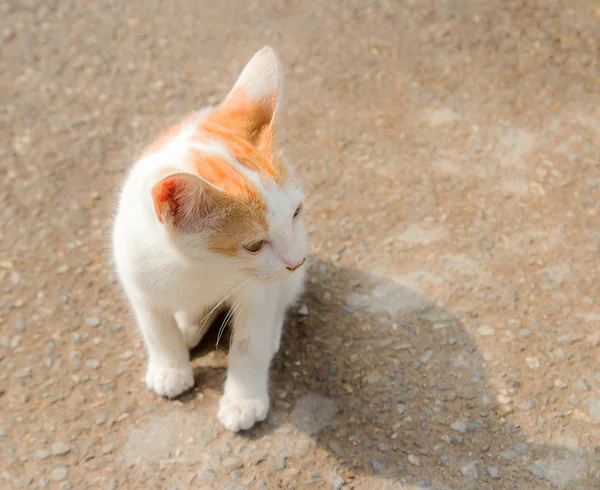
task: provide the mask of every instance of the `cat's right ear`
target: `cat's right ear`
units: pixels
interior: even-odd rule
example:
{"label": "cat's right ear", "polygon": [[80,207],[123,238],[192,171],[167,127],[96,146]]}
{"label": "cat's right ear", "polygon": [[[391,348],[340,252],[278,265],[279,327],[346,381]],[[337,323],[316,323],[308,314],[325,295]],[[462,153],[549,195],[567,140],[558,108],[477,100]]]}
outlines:
{"label": "cat's right ear", "polygon": [[199,218],[210,211],[211,206],[206,183],[198,176],[184,171],[174,170],[164,170],[156,176],[155,182],[152,186],[151,191],[156,217],[162,223],[170,223],[179,228],[186,228]]}

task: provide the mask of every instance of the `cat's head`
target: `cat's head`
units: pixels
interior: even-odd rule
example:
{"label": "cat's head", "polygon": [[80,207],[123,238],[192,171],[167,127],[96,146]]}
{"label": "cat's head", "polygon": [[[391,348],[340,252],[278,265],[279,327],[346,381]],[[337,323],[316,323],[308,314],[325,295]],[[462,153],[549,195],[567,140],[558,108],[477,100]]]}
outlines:
{"label": "cat's head", "polygon": [[[271,48],[263,48],[248,63],[231,91],[219,106],[205,110],[179,125],[149,149],[157,158],[166,159],[165,164],[153,178],[151,193],[156,218],[176,246],[190,259],[229,265],[243,270],[252,276],[266,280],[284,277],[305,264],[307,250],[307,238],[303,222],[302,209],[303,193],[274,144],[275,117],[281,93],[282,81],[277,56]],[[177,165],[171,166],[170,161],[178,161]]]}

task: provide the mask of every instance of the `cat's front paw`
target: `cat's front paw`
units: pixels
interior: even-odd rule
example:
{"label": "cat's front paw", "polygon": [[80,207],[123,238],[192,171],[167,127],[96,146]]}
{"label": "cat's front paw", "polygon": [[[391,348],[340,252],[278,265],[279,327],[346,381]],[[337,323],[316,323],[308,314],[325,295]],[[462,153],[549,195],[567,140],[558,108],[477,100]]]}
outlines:
{"label": "cat's front paw", "polygon": [[172,398],[177,396],[193,387],[194,383],[193,368],[189,365],[180,368],[164,367],[151,363],[148,367],[146,377],[146,384],[149,389],[155,392],[159,395]]}
{"label": "cat's front paw", "polygon": [[218,417],[222,425],[226,428],[234,432],[250,429],[257,422],[265,421],[269,408],[269,400],[268,396],[264,396],[256,398],[246,398],[236,399],[223,394],[219,403]]}

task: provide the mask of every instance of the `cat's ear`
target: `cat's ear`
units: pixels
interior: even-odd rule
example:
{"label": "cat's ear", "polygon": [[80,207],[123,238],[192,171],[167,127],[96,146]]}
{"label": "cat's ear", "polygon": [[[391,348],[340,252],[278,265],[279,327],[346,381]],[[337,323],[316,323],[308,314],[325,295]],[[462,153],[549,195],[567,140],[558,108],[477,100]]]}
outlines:
{"label": "cat's ear", "polygon": [[188,172],[172,169],[166,169],[158,173],[152,186],[151,191],[156,217],[162,223],[170,223],[179,228],[188,228],[212,210],[210,191],[210,186],[198,176]]}
{"label": "cat's ear", "polygon": [[216,118],[221,119],[221,123],[245,135],[249,141],[257,144],[268,135],[272,137],[274,120],[281,95],[283,79],[281,73],[278,57],[272,48],[265,47],[254,55],[244,68],[233,88],[219,108],[213,113]]}

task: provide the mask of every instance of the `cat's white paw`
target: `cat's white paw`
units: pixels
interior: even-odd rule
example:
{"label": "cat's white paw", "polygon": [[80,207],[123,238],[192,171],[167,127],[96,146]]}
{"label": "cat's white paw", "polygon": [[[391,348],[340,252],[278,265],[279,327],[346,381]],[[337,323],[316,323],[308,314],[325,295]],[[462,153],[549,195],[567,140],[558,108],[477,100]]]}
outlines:
{"label": "cat's white paw", "polygon": [[236,399],[223,395],[220,400],[219,404],[218,417],[222,425],[226,428],[234,432],[250,429],[257,422],[265,421],[269,408],[269,400],[268,396],[257,398]]}
{"label": "cat's white paw", "polygon": [[146,375],[146,384],[149,389],[155,392],[159,395],[172,398],[177,396],[193,387],[194,383],[193,368],[189,365],[179,368],[167,368],[151,363],[148,367]]}

